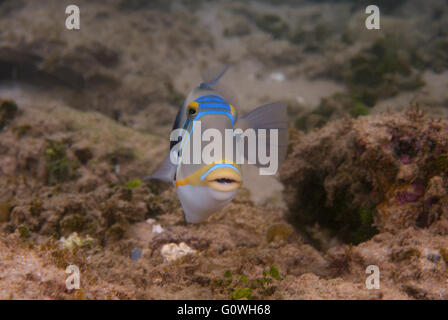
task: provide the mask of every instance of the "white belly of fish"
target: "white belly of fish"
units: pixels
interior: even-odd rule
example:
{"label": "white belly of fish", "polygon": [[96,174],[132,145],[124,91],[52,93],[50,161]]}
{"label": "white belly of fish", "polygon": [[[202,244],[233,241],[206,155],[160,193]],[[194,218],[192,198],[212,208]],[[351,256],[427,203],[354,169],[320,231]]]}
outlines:
{"label": "white belly of fish", "polygon": [[229,192],[221,192],[205,186],[199,186],[186,185],[182,186],[178,186],[177,191],[178,196],[185,214],[186,221],[190,223],[199,223],[207,219],[212,214],[226,206],[235,196],[238,190],[239,189]]}

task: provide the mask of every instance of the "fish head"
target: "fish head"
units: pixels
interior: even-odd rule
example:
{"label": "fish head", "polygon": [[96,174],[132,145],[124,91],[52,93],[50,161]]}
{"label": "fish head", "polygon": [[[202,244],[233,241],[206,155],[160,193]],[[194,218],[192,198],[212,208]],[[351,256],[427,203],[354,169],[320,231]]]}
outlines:
{"label": "fish head", "polygon": [[198,87],[187,98],[184,105],[185,119],[183,123],[183,136],[174,151],[178,153],[179,159],[176,176],[176,188],[187,222],[200,222],[229,203],[235,196],[243,180],[241,169],[235,162],[233,157],[226,158],[226,143],[233,138],[232,133],[237,116],[236,109],[221,96],[212,90]]}

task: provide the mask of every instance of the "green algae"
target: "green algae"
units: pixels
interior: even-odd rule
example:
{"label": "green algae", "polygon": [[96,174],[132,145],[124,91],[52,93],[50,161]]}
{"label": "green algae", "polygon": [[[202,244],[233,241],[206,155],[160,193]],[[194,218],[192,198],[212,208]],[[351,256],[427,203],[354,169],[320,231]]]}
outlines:
{"label": "green algae", "polygon": [[47,179],[47,184],[53,185],[64,181],[69,178],[70,170],[69,161],[66,156],[66,150],[64,146],[61,142],[54,140],[46,139],[46,146],[44,151],[46,159]]}
{"label": "green algae", "polygon": [[360,219],[363,224],[371,225],[373,222],[373,218],[375,206],[370,206],[368,207],[360,207],[358,210],[359,215]]}
{"label": "green algae", "polygon": [[133,189],[140,187],[142,185],[142,181],[139,179],[133,179],[131,180],[127,182],[126,182],[125,186],[128,188]]}
{"label": "green algae", "polygon": [[419,73],[415,74],[412,63],[414,63],[421,68],[421,63],[414,50],[412,55],[400,47],[398,39],[392,35],[386,35],[385,37],[379,38],[368,48],[360,51],[350,59],[348,70],[345,74],[345,82],[351,93],[359,96],[362,103],[370,107],[374,105],[378,99],[390,97],[395,95],[402,90],[414,90],[424,85],[424,81]]}
{"label": "green algae", "polygon": [[289,40],[292,44],[304,46],[304,50],[307,52],[321,52],[326,42],[331,35],[331,29],[327,24],[323,23],[318,23],[313,29],[309,30],[299,27],[293,32],[289,38]]}
{"label": "green algae", "polygon": [[14,126],[11,129],[11,131],[16,134],[17,137],[20,138],[26,135],[31,131],[32,127],[31,125],[26,123],[27,124],[25,124]]}
{"label": "green algae", "polygon": [[252,299],[252,291],[251,289],[246,287],[247,288],[239,288],[234,291],[232,295],[232,300],[239,300],[244,298],[249,300]]}
{"label": "green algae", "polygon": [[442,153],[436,160],[436,165],[439,170],[443,172],[448,170],[448,153]]}
{"label": "green algae", "polygon": [[33,216],[39,216],[41,212],[42,212],[43,204],[42,200],[38,199],[33,199],[30,206],[30,211]]}
{"label": "green algae", "polygon": [[14,101],[10,100],[0,100],[0,130],[2,130],[16,115],[18,111],[18,107],[16,103]]}
{"label": "green algae", "polygon": [[283,277],[280,274],[280,273],[279,269],[275,266],[271,266],[269,270],[269,274],[273,279],[281,281],[282,279],[283,281]]}
{"label": "green algae", "polygon": [[362,101],[369,101],[369,97],[354,94],[340,93],[338,92],[329,97],[323,98],[317,108],[310,112],[303,114],[296,119],[295,124],[296,128],[307,132],[315,128],[320,128],[327,124],[329,121],[344,117],[345,115],[349,115],[354,118],[361,116],[370,115],[370,109],[367,104]]}
{"label": "green algae", "polygon": [[21,227],[20,225],[17,229],[19,233],[20,237],[21,238],[25,239],[30,237],[30,232],[28,227],[23,225]]}
{"label": "green algae", "polygon": [[229,294],[232,300],[249,299],[247,300],[256,299],[262,299],[273,295],[276,291],[276,283],[284,279],[277,266],[272,265],[269,269],[263,271],[261,277],[250,278],[241,273],[233,274],[231,270],[226,270],[224,273],[223,278],[217,278],[212,281],[212,286],[220,289]]}
{"label": "green algae", "polygon": [[321,24],[323,23],[316,25],[316,26],[313,31],[316,41],[321,42],[325,41],[328,37],[330,33],[330,31],[329,27],[325,24]]}
{"label": "green algae", "polygon": [[[349,244],[358,244],[367,240],[379,232],[373,224],[373,218],[375,214],[375,205],[364,205],[354,204],[347,185],[339,189],[336,194],[332,196],[332,201],[327,201],[327,192],[324,187],[324,181],[321,173],[312,171],[308,173],[307,178],[302,183],[307,186],[297,195],[300,200],[300,206],[293,208],[294,212],[301,212],[301,214],[291,216],[291,224],[299,226],[311,226],[318,225],[323,229],[329,231],[330,235],[337,237],[343,242]],[[313,246],[321,247],[321,243],[316,239],[311,230],[305,228],[304,232],[309,235],[313,242]],[[350,177],[350,173],[341,172],[340,175],[342,181],[344,176]]]}
{"label": "green algae", "polygon": [[278,39],[287,36],[289,31],[289,27],[287,23],[282,20],[279,16],[272,14],[267,14],[256,17],[255,22],[259,29],[272,35],[274,39]]}
{"label": "green algae", "polygon": [[308,38],[308,32],[301,28],[298,28],[291,36],[289,40],[292,43],[297,45],[304,44]]}
{"label": "green algae", "polygon": [[370,114],[370,110],[364,103],[360,102],[355,102],[351,110],[350,109],[350,114],[353,118],[357,118],[359,116],[365,116]]}

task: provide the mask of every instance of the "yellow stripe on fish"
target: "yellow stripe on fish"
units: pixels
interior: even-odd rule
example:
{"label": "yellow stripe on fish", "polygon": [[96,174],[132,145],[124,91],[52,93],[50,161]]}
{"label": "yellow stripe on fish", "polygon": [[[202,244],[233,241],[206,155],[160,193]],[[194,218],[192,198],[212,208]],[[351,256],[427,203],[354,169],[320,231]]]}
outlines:
{"label": "yellow stripe on fish", "polygon": [[188,185],[201,186],[208,186],[218,191],[231,191],[236,189],[242,184],[242,176],[240,167],[236,164],[230,161],[224,161],[217,163],[213,163],[205,166],[188,176],[182,179],[176,181],[176,187]]}

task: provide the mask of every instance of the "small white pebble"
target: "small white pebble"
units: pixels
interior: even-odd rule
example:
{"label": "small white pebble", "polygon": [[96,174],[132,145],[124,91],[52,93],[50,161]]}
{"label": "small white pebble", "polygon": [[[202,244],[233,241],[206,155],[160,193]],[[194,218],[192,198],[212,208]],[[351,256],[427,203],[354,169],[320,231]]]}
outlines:
{"label": "small white pebble", "polygon": [[305,103],[305,99],[301,96],[296,96],[296,99],[297,103],[301,104],[302,105],[306,104]]}
{"label": "small white pebble", "polygon": [[146,223],[151,225],[155,224],[156,220],[151,218],[150,218],[146,220]]}
{"label": "small white pebble", "polygon": [[277,82],[284,82],[286,79],[286,77],[284,73],[280,72],[274,72],[270,75],[270,79]]}
{"label": "small white pebble", "polygon": [[153,225],[152,228],[152,232],[159,234],[163,233],[164,231],[163,227],[159,224],[155,224],[157,225]]}

